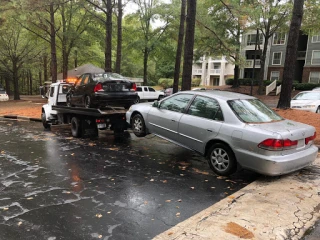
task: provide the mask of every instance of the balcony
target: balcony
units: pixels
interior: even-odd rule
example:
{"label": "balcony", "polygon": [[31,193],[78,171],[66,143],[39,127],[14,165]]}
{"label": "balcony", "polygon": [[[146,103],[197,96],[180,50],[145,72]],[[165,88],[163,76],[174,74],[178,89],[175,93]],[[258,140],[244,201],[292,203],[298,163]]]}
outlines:
{"label": "balcony", "polygon": [[193,69],[192,74],[193,75],[202,75],[202,71],[203,73],[202,69]]}
{"label": "balcony", "polygon": [[[248,59],[250,60],[246,60],[246,64],[245,68],[253,68],[253,66],[254,60],[252,59]],[[256,59],[258,60],[255,60],[255,68],[259,68],[261,67],[261,63],[260,59]]]}
{"label": "balcony", "polygon": [[210,75],[220,75],[221,71],[221,69],[211,69],[210,71]]}

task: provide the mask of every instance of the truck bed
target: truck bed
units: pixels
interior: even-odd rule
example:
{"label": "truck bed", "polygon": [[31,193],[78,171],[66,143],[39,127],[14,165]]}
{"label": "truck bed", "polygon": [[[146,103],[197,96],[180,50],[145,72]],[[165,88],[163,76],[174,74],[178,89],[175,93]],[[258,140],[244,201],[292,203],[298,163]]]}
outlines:
{"label": "truck bed", "polygon": [[57,106],[52,106],[52,110],[55,110],[62,113],[71,113],[81,115],[89,116],[100,117],[110,115],[125,114],[127,110],[123,108],[109,107],[101,109],[93,108],[72,107],[64,106],[58,105],[60,106],[55,105]]}

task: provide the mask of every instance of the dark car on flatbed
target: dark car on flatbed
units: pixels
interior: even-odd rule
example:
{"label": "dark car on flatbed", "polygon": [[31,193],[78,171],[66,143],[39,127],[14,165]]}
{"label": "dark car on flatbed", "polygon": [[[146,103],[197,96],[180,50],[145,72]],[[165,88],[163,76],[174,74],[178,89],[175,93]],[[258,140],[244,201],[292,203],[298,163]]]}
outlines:
{"label": "dark car on flatbed", "polygon": [[136,92],[136,85],[135,83],[116,73],[110,73],[107,72],[103,73],[86,73],[80,76],[73,86],[70,89],[67,95],[67,106],[75,106],[89,108],[97,108],[109,106],[123,107],[127,109],[137,100],[138,96]]}

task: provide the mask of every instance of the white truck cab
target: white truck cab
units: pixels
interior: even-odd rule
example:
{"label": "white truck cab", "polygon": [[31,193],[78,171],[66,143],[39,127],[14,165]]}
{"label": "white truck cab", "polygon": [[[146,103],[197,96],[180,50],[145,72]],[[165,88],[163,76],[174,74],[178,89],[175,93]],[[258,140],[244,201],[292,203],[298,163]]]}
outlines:
{"label": "white truck cab", "polygon": [[50,127],[49,123],[57,120],[57,111],[52,109],[52,106],[57,106],[61,105],[66,106],[66,95],[68,92],[71,85],[71,84],[63,82],[58,82],[50,85],[50,87],[46,95],[48,99],[48,103],[43,105],[42,110],[42,114],[41,116],[43,125],[46,129]]}

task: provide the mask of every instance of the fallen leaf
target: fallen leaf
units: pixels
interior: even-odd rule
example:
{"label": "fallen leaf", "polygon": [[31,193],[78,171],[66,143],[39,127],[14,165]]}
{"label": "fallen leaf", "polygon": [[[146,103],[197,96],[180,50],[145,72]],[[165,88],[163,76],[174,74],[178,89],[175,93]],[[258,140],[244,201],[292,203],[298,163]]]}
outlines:
{"label": "fallen leaf", "polygon": [[5,211],[7,210],[10,209],[6,207],[2,209]]}
{"label": "fallen leaf", "polygon": [[161,182],[166,183],[167,183],[167,180],[164,180]]}
{"label": "fallen leaf", "polygon": [[99,235],[98,238],[102,238],[102,235]]}
{"label": "fallen leaf", "polygon": [[179,217],[180,215],[179,211],[177,214],[176,212],[176,216]]}
{"label": "fallen leaf", "polygon": [[18,225],[19,226],[23,223],[21,222],[19,222]]}
{"label": "fallen leaf", "polygon": [[194,187],[189,187],[193,190],[196,188]]}
{"label": "fallen leaf", "polygon": [[154,181],[153,177],[151,180],[150,178],[150,182],[154,182]]}
{"label": "fallen leaf", "polygon": [[110,214],[111,212],[112,211],[108,211],[107,214]]}
{"label": "fallen leaf", "polygon": [[27,198],[27,200],[32,200],[33,198],[34,197],[31,197]]}
{"label": "fallen leaf", "polygon": [[169,236],[173,234],[173,232],[169,232],[168,234]]}
{"label": "fallen leaf", "polygon": [[96,214],[96,217],[101,218],[103,216],[100,214]]}
{"label": "fallen leaf", "polygon": [[180,199],[176,201],[181,202],[183,201]]}
{"label": "fallen leaf", "polygon": [[148,201],[144,201],[144,204],[147,205],[148,203]]}
{"label": "fallen leaf", "polygon": [[167,200],[164,202],[171,202],[171,200]]}

